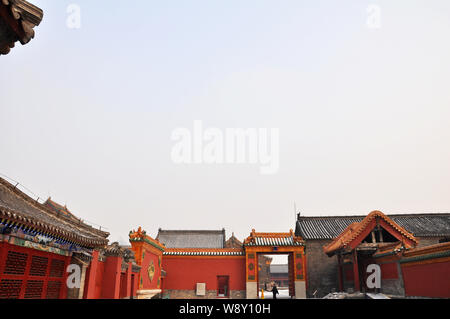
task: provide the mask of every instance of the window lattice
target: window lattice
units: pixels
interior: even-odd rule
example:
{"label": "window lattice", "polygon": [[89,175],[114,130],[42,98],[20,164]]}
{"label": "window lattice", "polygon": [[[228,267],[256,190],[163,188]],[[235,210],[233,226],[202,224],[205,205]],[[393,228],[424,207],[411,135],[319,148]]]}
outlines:
{"label": "window lattice", "polygon": [[25,272],[27,261],[27,259],[28,255],[24,253],[21,253],[13,251],[8,251],[8,253],[5,267],[4,274],[17,275],[23,275]]}
{"label": "window lattice", "polygon": [[19,298],[21,289],[22,281],[23,280],[18,280],[3,279],[0,283],[0,299],[15,299]]}
{"label": "window lattice", "polygon": [[62,260],[54,259],[53,258],[51,262],[50,273],[50,277],[59,277],[57,278],[63,277],[64,272],[64,268],[65,262]]}
{"label": "window lattice", "polygon": [[47,299],[58,299],[60,294],[61,286],[61,282],[57,281],[49,281],[47,285],[47,289],[46,296]]}
{"label": "window lattice", "polygon": [[34,276],[45,276],[47,271],[48,262],[48,258],[44,257],[36,256],[32,256],[31,268],[30,269],[29,275]]}
{"label": "window lattice", "polygon": [[28,280],[26,284],[25,294],[24,298],[27,299],[40,299],[42,295],[44,282],[40,280]]}

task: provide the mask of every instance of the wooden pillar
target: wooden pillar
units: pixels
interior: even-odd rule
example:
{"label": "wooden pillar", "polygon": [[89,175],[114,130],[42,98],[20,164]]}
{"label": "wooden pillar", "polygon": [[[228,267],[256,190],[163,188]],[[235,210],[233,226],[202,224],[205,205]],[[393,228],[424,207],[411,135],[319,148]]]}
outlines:
{"label": "wooden pillar", "polygon": [[354,286],[355,292],[358,291],[360,291],[359,272],[358,261],[356,248],[353,251],[353,268],[354,282]]}
{"label": "wooden pillar", "polygon": [[376,240],[375,233],[373,230],[371,233],[372,239],[372,243],[376,243]]}
{"label": "wooden pillar", "polygon": [[130,262],[129,261],[128,266],[126,273],[126,290],[127,292],[125,298],[132,298],[133,293],[132,290],[132,283],[131,285],[132,276],[131,278],[132,272],[132,263]]}
{"label": "wooden pillar", "polygon": [[89,269],[89,277],[87,285],[85,285],[86,293],[86,299],[95,299],[95,292],[96,280],[98,265],[99,262],[98,259],[99,252],[94,250],[92,253],[92,258]]}
{"label": "wooden pillar", "polygon": [[343,284],[343,272],[342,261],[342,257],[339,253],[337,256],[338,260],[338,274],[339,286],[339,290],[341,293],[344,289]]}
{"label": "wooden pillar", "polygon": [[378,226],[378,230],[381,244],[382,242],[383,244],[384,239],[383,238],[382,232],[382,228],[379,224]]}

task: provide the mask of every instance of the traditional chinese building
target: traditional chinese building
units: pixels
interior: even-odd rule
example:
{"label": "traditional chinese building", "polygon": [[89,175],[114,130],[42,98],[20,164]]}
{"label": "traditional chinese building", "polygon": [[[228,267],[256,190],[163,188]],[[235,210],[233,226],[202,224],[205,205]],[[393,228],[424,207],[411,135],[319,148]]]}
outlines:
{"label": "traditional chinese building", "polygon": [[[39,299],[44,298],[56,299],[65,298],[129,298],[136,295],[138,274],[141,268],[135,263],[133,251],[121,248],[115,243],[107,246],[109,233],[92,227],[78,218],[65,207],[49,199],[43,204],[24,193],[16,186],[0,177],[0,299],[9,298]],[[80,285],[68,286],[67,281],[71,269],[68,265],[80,269]]]}
{"label": "traditional chinese building", "polygon": [[[366,271],[368,264],[375,264],[374,255],[381,250],[383,252],[394,250],[404,250],[411,249],[417,246],[418,242],[416,238],[402,227],[397,224],[390,218],[378,211],[373,211],[360,222],[356,222],[351,224],[338,236],[331,242],[322,248],[329,257],[337,255],[338,267],[339,291],[344,291],[349,284],[356,291],[365,291],[369,289],[365,284],[368,274]],[[385,290],[393,290],[398,291],[399,287],[388,287],[385,284]],[[386,277],[388,271],[383,271]],[[389,267],[389,272],[392,272]]]}
{"label": "traditional chinese building", "polygon": [[137,231],[130,231],[129,235],[131,246],[135,256],[137,264],[141,267],[137,278],[138,284],[137,297],[139,298],[146,299],[154,297],[162,292],[161,288],[165,277],[165,272],[162,266],[162,259],[163,253],[166,249],[164,245],[156,239],[154,239],[147,235],[146,232],[139,227]]}
{"label": "traditional chinese building", "polygon": [[[323,247],[328,245],[335,239],[341,235],[348,227],[355,227],[356,223],[362,222],[367,216],[322,216],[318,217],[304,216],[299,215],[296,224],[296,229],[295,234],[301,236],[305,241],[305,245],[308,273],[307,284],[308,282],[307,294],[308,298],[317,297],[321,298],[334,290],[336,291],[340,289],[338,259],[329,257],[323,252]],[[397,215],[386,215],[391,221],[413,236],[417,242],[417,248],[426,247],[448,241],[450,238],[450,214],[401,214]],[[385,228],[381,227],[380,229],[374,231],[375,237],[378,241],[382,240],[386,245],[397,241]],[[350,280],[352,277],[347,269],[344,275],[344,288],[352,286],[345,284],[346,278]]]}
{"label": "traditional chinese building", "polygon": [[258,298],[258,293],[261,289],[258,278],[259,273],[255,267],[259,255],[278,254],[288,255],[289,291],[289,295],[293,298],[306,298],[307,281],[306,283],[307,275],[305,249],[304,250],[305,243],[302,237],[296,236],[292,230],[287,233],[262,233],[252,230],[249,237],[244,240],[244,247],[246,258],[246,297],[250,299],[254,299]]}
{"label": "traditional chinese building", "polygon": [[225,229],[219,230],[164,230],[160,229],[156,238],[163,243],[166,248],[163,254],[163,268],[167,273],[163,287],[165,296],[172,298],[245,298],[245,256],[241,243],[240,248],[237,238],[230,237],[227,245]]}
{"label": "traditional chinese building", "polygon": [[[130,241],[138,262],[142,267],[141,274],[142,290],[157,293],[161,292],[164,298],[258,298],[259,278],[258,256],[270,254],[289,254],[289,267],[290,271],[289,286],[292,297],[304,298],[306,294],[306,260],[304,254],[302,239],[294,235],[293,231],[286,233],[258,233],[253,230],[240,247],[236,247],[238,240],[232,236],[230,240],[225,240],[225,230],[216,231],[190,230],[159,230],[158,234],[154,240],[142,230],[130,232]],[[147,259],[140,257],[145,254]]]}
{"label": "traditional chinese building", "polygon": [[43,11],[39,8],[24,0],[0,0],[0,55],[8,54],[18,41],[23,45],[29,42],[34,37],[35,33],[33,28],[39,25],[43,17]]}
{"label": "traditional chinese building", "polygon": [[[378,211],[373,211],[360,222],[352,223],[337,237],[330,243],[322,248],[328,256],[337,256],[338,264],[339,290],[343,291],[348,287],[352,287],[355,291],[370,292],[380,292],[401,297],[429,297],[450,298],[450,243],[443,243],[417,248],[418,240],[410,233],[396,223],[389,217]],[[367,278],[376,270],[369,270],[368,265],[377,265],[379,270],[378,287],[375,283],[376,279]]]}

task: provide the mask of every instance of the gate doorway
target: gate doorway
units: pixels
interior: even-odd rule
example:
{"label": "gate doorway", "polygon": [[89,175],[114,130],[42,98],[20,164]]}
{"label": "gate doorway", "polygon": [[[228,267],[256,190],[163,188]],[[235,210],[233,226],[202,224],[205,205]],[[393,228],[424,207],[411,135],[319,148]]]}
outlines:
{"label": "gate doorway", "polygon": [[283,255],[287,256],[289,290],[288,297],[295,298],[306,298],[306,258],[304,250],[305,243],[301,237],[295,235],[292,229],[287,233],[261,233],[257,232],[253,229],[249,237],[245,238],[244,245],[246,260],[246,295],[247,299],[255,299],[259,298],[259,293],[263,287],[260,287],[259,261],[260,255]]}
{"label": "gate doorway", "polygon": [[279,294],[277,294],[277,299],[289,299],[295,297],[294,276],[294,271],[292,262],[293,258],[292,253],[284,254],[283,253],[277,254],[270,254],[258,253],[258,298],[262,298],[264,292],[264,299],[273,299],[272,289],[274,284],[277,288]]}
{"label": "gate doorway", "polygon": [[217,276],[218,285],[217,296],[222,298],[226,298],[229,297],[229,276]]}

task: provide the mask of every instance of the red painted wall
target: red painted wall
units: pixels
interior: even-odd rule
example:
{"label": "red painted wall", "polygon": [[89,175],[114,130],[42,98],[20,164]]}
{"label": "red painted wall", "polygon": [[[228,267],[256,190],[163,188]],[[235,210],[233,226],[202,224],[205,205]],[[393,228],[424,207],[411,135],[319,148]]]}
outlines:
{"label": "red painted wall", "polygon": [[[159,256],[145,249],[145,253],[141,266],[142,289],[146,290],[149,289],[157,289],[158,287],[158,279],[160,278],[161,274],[161,267],[159,263]],[[155,273],[152,280],[150,280],[148,273],[148,269],[150,266],[152,262],[153,262],[155,269]]]}
{"label": "red painted wall", "polygon": [[342,267],[344,267],[344,275],[345,281],[354,281],[353,266],[352,264],[346,264]]}
{"label": "red painted wall", "polygon": [[124,298],[128,296],[128,290],[127,277],[127,273],[122,271],[122,272],[120,275],[120,293],[119,298]]}
{"label": "red painted wall", "polygon": [[95,280],[95,297],[96,299],[100,299],[101,298],[102,290],[102,286],[103,278],[105,263],[99,261],[98,264],[97,268],[97,272]]}
{"label": "red painted wall", "polygon": [[[84,292],[83,299],[100,299],[102,292],[102,285],[104,270],[104,262],[98,261],[96,256],[92,260],[86,271],[85,284],[84,288]],[[92,269],[95,268],[95,271]]]}
{"label": "red painted wall", "polygon": [[445,262],[424,264],[420,264],[408,266],[406,264],[402,265],[402,270],[406,296],[434,297],[445,298],[450,298],[450,261]]}
{"label": "red painted wall", "polygon": [[131,297],[136,297],[138,288],[139,286],[139,273],[132,273],[131,276]]}
{"label": "red painted wall", "polygon": [[381,274],[381,278],[384,279],[398,279],[398,275],[397,264],[395,263],[387,263],[385,264],[380,264]]}
{"label": "red painted wall", "polygon": [[[84,294],[83,298],[88,299],[99,299],[104,298],[108,299],[127,298],[131,296],[136,296],[136,292],[138,288],[138,273],[131,273],[132,268],[130,263],[127,271],[121,271],[122,258],[118,257],[107,257],[106,262],[98,261],[96,254],[87,269],[86,273]],[[131,274],[134,274],[134,284],[131,283]],[[124,277],[120,276],[122,272],[125,276]],[[94,267],[95,272],[91,271]]]}
{"label": "red painted wall", "polygon": [[245,271],[246,273],[245,257],[241,258],[197,258],[187,257],[183,258],[177,257],[178,258],[163,257],[163,268],[167,274],[164,280],[164,289],[192,290],[196,290],[196,283],[206,283],[206,290],[217,290],[218,287],[217,276],[229,276],[229,290],[245,290]]}
{"label": "red painted wall", "polygon": [[104,275],[104,279],[102,283],[102,298],[107,299],[118,299],[120,295],[120,276],[121,272],[122,258],[118,257],[108,257],[105,262]]}

